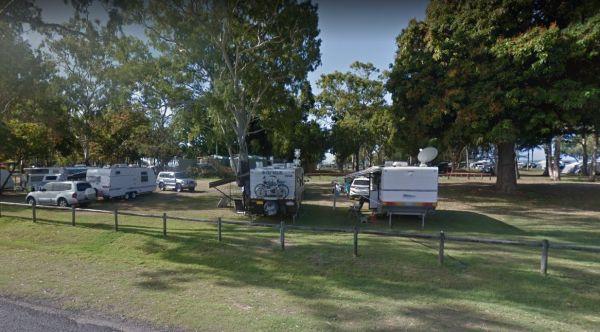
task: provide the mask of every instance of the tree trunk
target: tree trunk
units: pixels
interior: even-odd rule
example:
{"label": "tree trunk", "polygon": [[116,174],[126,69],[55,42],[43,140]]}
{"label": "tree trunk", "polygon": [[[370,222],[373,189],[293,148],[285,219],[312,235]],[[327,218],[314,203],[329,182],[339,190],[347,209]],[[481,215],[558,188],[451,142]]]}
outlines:
{"label": "tree trunk", "polygon": [[515,167],[515,145],[511,142],[505,142],[497,145],[498,156],[497,171],[496,189],[504,193],[512,193],[516,191],[516,183],[517,185]]}
{"label": "tree trunk", "polygon": [[589,173],[589,177],[590,181],[594,181],[596,180],[597,160],[599,156],[599,151],[598,153],[599,145],[599,137],[597,129],[593,134],[592,145],[593,143],[592,149],[592,153],[591,168]]}
{"label": "tree trunk", "polygon": [[587,142],[587,138],[585,133],[583,133],[581,142],[582,148],[582,166],[581,171],[583,176],[588,176],[590,172],[589,171],[588,159]]}
{"label": "tree trunk", "polygon": [[560,166],[560,162],[561,144],[562,136],[560,135],[554,138],[554,148],[552,160],[551,175],[552,180],[556,181],[560,181],[561,178],[560,173],[561,173]]}
{"label": "tree trunk", "polygon": [[551,163],[551,145],[550,143],[546,143],[545,145],[544,143],[545,160],[546,159],[545,167],[542,175],[545,176],[549,176],[550,174],[549,169],[550,171]]}
{"label": "tree trunk", "polygon": [[359,151],[358,149],[355,153],[354,157],[355,161],[355,171],[359,171],[360,170],[359,155]]}
{"label": "tree trunk", "polygon": [[517,180],[520,179],[520,175],[518,165],[518,154],[515,147],[515,158],[514,163],[516,178]]}

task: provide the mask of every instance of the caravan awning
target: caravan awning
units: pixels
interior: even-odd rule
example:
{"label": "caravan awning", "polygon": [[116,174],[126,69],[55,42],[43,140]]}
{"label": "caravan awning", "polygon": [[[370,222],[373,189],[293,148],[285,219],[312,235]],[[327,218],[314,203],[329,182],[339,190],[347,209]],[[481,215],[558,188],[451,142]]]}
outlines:
{"label": "caravan awning", "polygon": [[348,174],[344,177],[345,180],[349,179],[353,179],[358,177],[367,176],[371,174],[381,172],[382,166],[373,166],[357,172],[356,172]]}

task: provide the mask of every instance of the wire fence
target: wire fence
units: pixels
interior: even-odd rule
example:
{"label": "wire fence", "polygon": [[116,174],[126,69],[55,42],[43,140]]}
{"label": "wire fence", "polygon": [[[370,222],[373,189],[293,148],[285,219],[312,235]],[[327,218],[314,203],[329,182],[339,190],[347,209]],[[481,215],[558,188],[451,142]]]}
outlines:
{"label": "wire fence", "polygon": [[216,225],[217,240],[223,242],[223,225],[234,225],[244,227],[258,227],[274,229],[279,231],[279,244],[282,251],[286,249],[285,235],[287,230],[296,230],[321,233],[348,233],[353,235],[353,256],[359,256],[359,234],[371,235],[375,236],[433,240],[438,242],[438,261],[440,266],[444,266],[444,259],[449,256],[445,253],[445,242],[472,243],[541,248],[540,263],[540,272],[546,276],[548,265],[549,249],[572,250],[593,253],[600,253],[600,247],[590,246],[584,246],[568,243],[551,242],[546,239],[539,241],[507,239],[497,239],[470,237],[450,236],[441,230],[439,234],[428,234],[408,232],[391,232],[368,229],[362,229],[357,226],[344,228],[330,227],[316,227],[286,224],[282,221],[278,224],[258,222],[250,222],[230,220],[224,220],[220,218],[194,218],[169,215],[166,213],[156,214],[114,210],[105,210],[70,207],[64,207],[6,202],[0,201],[0,217],[7,216],[25,218],[21,215],[17,216],[7,215],[3,210],[3,206],[9,206],[26,207],[31,213],[30,218],[34,223],[38,221],[38,211],[43,210],[58,210],[70,212],[70,225],[77,226],[77,216],[81,213],[91,213],[109,215],[114,231],[119,231],[123,227],[122,220],[124,216],[129,216],[158,219],[162,221],[162,233],[164,237],[168,237],[168,220],[172,220],[212,224]]}

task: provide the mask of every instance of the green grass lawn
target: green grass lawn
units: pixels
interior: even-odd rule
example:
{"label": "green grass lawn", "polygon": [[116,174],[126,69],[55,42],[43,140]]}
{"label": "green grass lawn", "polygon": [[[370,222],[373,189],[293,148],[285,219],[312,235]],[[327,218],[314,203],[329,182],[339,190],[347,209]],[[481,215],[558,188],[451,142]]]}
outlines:
{"label": "green grass lawn", "polygon": [[[36,225],[29,220],[30,210],[4,206],[0,226],[0,294],[47,302],[62,308],[103,313],[107,315],[151,322],[159,326],[206,330],[275,330],[288,329],[349,330],[447,329],[460,330],[483,329],[499,330],[595,330],[600,325],[600,258],[598,254],[551,250],[548,276],[539,274],[539,249],[447,242],[447,265],[437,266],[437,242],[360,235],[358,258],[352,257],[352,235],[291,231],[286,234],[286,251],[280,251],[277,230],[224,225],[223,242],[218,243],[215,224],[169,221],[169,236],[162,237],[162,220],[120,216],[120,232],[113,232],[113,216],[80,213],[76,227],[70,226],[70,213],[39,210]],[[424,232],[504,238],[544,239],[598,246],[600,237],[600,185],[571,182],[555,184],[533,177],[524,180],[519,192],[512,196],[499,195],[490,190],[489,181],[443,180],[440,189],[440,204],[437,213],[428,219]],[[202,217],[245,218],[229,211],[215,209],[213,204],[218,198],[210,191],[194,194],[157,193],[135,202],[100,202],[92,208],[114,208]],[[297,223],[301,225],[350,226],[344,202],[335,212],[331,207],[327,179],[309,183],[304,211]],[[420,231],[417,218],[395,218],[393,230]],[[387,230],[387,222],[382,220],[364,227]]]}

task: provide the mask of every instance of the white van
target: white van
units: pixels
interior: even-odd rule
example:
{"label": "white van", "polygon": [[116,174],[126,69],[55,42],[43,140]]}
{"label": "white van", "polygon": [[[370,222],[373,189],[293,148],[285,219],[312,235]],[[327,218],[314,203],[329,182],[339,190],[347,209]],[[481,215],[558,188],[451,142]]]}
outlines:
{"label": "white van", "polygon": [[31,168],[26,168],[24,169],[26,176],[26,187],[29,191],[33,191],[37,190],[47,183],[53,181],[57,181],[62,180],[61,173],[62,168],[58,167],[33,167]]}
{"label": "white van", "polygon": [[140,194],[149,193],[154,191],[156,187],[156,175],[152,169],[144,167],[132,167],[116,165],[109,168],[93,168],[87,170],[86,181],[91,184],[94,189],[96,189],[98,197],[103,197],[106,199],[116,198],[133,199]]}

